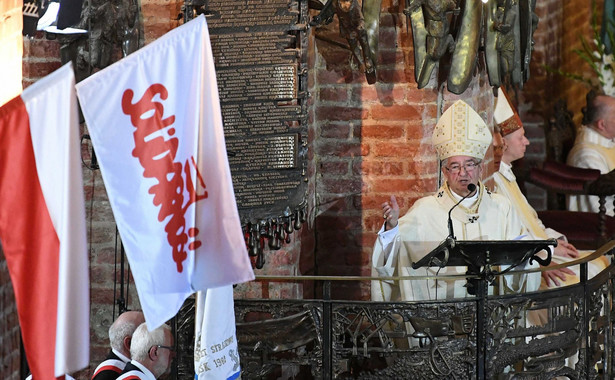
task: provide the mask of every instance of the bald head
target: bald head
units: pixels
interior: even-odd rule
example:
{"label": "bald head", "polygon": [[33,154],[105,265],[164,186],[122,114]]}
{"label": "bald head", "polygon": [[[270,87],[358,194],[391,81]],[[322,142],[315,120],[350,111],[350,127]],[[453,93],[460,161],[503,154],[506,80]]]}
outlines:
{"label": "bald head", "polygon": [[607,95],[597,95],[594,97],[588,97],[587,107],[583,109],[584,113],[583,124],[591,127],[603,136],[610,139],[615,138],[615,98]]}
{"label": "bald head", "polygon": [[111,347],[126,356],[130,358],[130,347],[132,336],[137,327],[145,321],[143,313],[139,311],[127,311],[120,315],[109,328],[109,338]]}

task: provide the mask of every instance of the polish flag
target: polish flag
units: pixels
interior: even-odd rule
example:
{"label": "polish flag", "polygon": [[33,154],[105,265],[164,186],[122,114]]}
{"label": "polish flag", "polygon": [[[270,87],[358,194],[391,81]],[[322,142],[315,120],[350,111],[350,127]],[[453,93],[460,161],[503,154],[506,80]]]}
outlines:
{"label": "polish flag", "polygon": [[80,155],[78,113],[74,87],[75,83],[72,65],[68,64],[29,87],[19,96],[11,100],[0,108],[0,239],[15,293],[18,314],[27,360],[34,379],[39,380],[54,379],[89,366],[89,284],[84,201]]}

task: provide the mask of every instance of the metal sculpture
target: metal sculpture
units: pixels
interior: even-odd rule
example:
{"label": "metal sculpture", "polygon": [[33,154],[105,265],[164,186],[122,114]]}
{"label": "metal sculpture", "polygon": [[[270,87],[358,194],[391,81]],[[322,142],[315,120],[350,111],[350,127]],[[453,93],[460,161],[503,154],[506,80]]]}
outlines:
{"label": "metal sculpture", "polygon": [[356,0],[327,0],[324,5],[316,0],[310,3],[311,7],[317,9],[321,10],[319,14],[313,17],[310,22],[310,26],[325,25],[331,23],[334,15],[338,15],[340,35],[345,38],[349,45],[348,49],[359,64],[361,71],[366,75],[366,79],[369,84],[374,84],[377,80],[377,69],[379,24],[381,5],[382,0],[363,0],[361,4]]}
{"label": "metal sculpture", "polygon": [[407,2],[404,12],[412,26],[414,50],[415,76],[419,89],[427,86],[436,65],[442,61],[450,62],[450,66],[445,76],[449,92],[460,94],[466,90],[476,70],[479,51],[484,50],[490,84],[495,87],[505,84],[522,86],[529,78],[529,67],[533,43],[532,36],[539,20],[534,12],[535,0],[490,0],[482,2],[478,0],[415,0]]}

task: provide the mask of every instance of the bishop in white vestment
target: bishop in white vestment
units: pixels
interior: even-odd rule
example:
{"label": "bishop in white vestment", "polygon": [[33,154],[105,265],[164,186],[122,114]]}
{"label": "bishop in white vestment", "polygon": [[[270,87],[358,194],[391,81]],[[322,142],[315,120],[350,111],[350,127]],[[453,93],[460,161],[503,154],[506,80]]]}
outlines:
{"label": "bishop in white vestment", "polygon": [[[466,195],[465,200],[451,212],[454,234],[458,240],[511,240],[524,237],[526,232],[507,199],[486,189],[480,181],[483,170],[482,160],[491,141],[491,133],[481,117],[466,103],[459,100],[445,111],[434,129],[433,144],[442,162],[442,173],[446,181],[436,194],[419,199],[403,217],[399,219],[399,207],[393,195],[383,206],[385,221],[375,244],[372,259],[373,276],[415,276],[465,274],[468,267],[422,268],[412,270],[411,263],[419,260],[436,247],[449,235],[447,222],[449,210]],[[426,280],[404,280],[398,281],[378,280],[372,282],[372,301],[417,301],[468,297],[465,279],[430,279]],[[499,293],[506,293],[537,290],[540,280],[538,274],[523,275],[513,273],[500,280]],[[475,190],[468,189],[469,184],[477,185]]]}

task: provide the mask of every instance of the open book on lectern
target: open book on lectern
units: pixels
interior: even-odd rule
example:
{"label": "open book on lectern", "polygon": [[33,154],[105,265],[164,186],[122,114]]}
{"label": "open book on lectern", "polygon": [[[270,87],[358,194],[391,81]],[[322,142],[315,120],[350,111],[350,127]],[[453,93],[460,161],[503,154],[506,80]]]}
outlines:
{"label": "open book on lectern", "polygon": [[[556,239],[539,240],[458,240],[448,237],[434,249],[418,261],[412,263],[412,269],[426,267],[467,266],[471,268],[479,268],[487,265],[496,266],[500,265],[507,266],[509,270],[528,261],[531,265],[535,259],[542,266],[550,265],[551,257],[551,251],[548,246],[557,246]],[[546,258],[542,258],[536,254],[544,250]]]}

